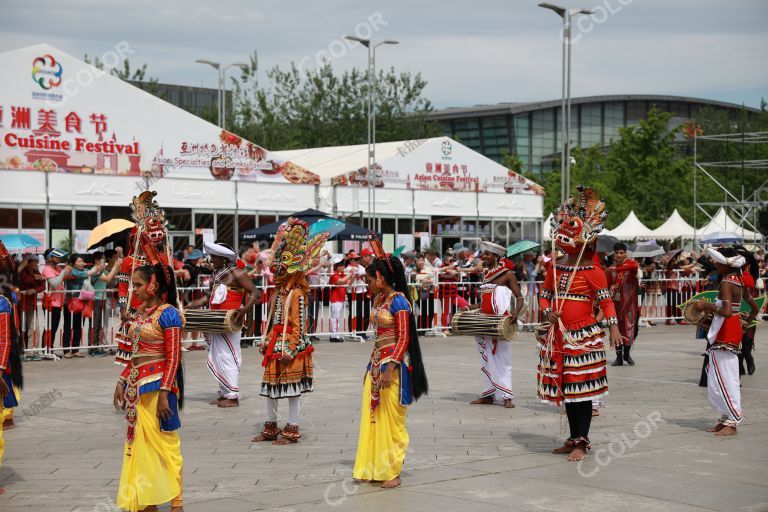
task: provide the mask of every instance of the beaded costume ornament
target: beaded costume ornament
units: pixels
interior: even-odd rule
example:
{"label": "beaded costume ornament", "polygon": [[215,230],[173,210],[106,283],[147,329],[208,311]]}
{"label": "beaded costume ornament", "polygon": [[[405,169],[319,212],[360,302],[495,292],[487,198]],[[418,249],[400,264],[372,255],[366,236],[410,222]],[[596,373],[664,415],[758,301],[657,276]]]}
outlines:
{"label": "beaded costume ornament", "polygon": [[297,218],[291,217],[283,223],[277,231],[271,252],[270,269],[277,278],[282,278],[298,272],[305,272],[310,269],[312,260],[321,250],[329,237],[329,233],[321,233],[308,240],[309,230],[307,223]]}
{"label": "beaded costume ornament", "polygon": [[604,218],[608,215],[605,211],[605,202],[599,198],[594,190],[579,185],[577,198],[570,196],[556,211],[552,218],[550,232],[557,248],[569,254],[578,254],[584,246],[594,243],[604,226]]}

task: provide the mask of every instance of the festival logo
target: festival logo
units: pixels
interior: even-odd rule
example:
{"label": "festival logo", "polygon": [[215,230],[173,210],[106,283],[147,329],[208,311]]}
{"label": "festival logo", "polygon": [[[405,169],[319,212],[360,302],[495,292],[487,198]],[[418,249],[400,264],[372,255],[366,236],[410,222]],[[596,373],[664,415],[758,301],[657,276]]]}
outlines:
{"label": "festival logo", "polygon": [[447,157],[451,155],[452,151],[452,146],[450,142],[451,141],[446,140],[442,142],[441,150],[443,155]]}
{"label": "festival logo", "polygon": [[52,88],[57,87],[62,84],[62,74],[63,70],[61,64],[55,60],[52,55],[47,54],[41,57],[35,58],[33,62],[32,75],[33,80],[44,90],[48,90]]}

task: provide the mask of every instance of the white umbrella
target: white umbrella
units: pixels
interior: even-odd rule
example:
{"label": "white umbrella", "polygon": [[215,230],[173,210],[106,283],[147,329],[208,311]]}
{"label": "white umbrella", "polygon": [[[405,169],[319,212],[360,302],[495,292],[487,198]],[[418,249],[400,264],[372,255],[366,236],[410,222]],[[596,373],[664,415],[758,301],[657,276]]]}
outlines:
{"label": "white umbrella", "polygon": [[743,237],[741,235],[728,231],[716,231],[718,232],[711,233],[707,235],[701,239],[701,243],[707,244],[730,243],[739,242],[743,241]]}

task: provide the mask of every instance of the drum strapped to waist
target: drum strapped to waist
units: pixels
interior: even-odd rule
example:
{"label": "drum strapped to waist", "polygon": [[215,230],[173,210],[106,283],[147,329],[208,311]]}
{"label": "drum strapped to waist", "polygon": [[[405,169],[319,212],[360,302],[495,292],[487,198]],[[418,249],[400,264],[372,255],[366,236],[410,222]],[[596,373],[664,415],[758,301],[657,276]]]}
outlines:
{"label": "drum strapped to waist", "polygon": [[511,316],[502,316],[492,315],[471,311],[462,311],[454,314],[451,324],[454,335],[464,335],[485,336],[510,341],[514,339],[517,333],[517,323],[513,322]]}
{"label": "drum strapped to waist", "polygon": [[[695,302],[690,302],[683,307],[683,316],[687,322],[694,324],[707,331],[711,326],[714,315],[711,311],[707,311],[696,309],[694,306]],[[745,330],[749,328],[749,322],[747,321],[746,314],[742,313],[740,315],[740,319],[742,327]]]}
{"label": "drum strapped to waist", "polygon": [[186,310],[184,313],[185,320],[184,331],[200,331],[210,333],[228,333],[239,332],[243,326],[241,317],[239,322],[234,321],[238,310],[223,310],[195,309],[193,310]]}

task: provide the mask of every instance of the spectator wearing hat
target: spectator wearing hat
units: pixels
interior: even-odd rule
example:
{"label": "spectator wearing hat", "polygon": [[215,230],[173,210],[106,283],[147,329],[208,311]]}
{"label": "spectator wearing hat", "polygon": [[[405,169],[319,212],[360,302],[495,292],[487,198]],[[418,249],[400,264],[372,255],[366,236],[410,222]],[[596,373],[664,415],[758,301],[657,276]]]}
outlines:
{"label": "spectator wearing hat", "polygon": [[[35,315],[36,311],[38,294],[44,292],[46,281],[38,269],[38,260],[36,255],[25,253],[18,267],[18,271],[19,287],[21,295],[21,306],[20,310],[22,315],[21,326],[24,348],[29,350],[30,334],[30,329],[35,332],[37,328],[33,328],[36,322]],[[40,355],[35,352],[30,358],[36,360],[41,359]],[[32,339],[32,348],[36,348],[36,340]]]}
{"label": "spectator wearing hat", "polygon": [[346,294],[346,286],[348,286],[353,276],[349,275],[345,272],[345,263],[342,259],[333,264],[333,272],[329,279],[330,291],[330,321],[332,334],[330,338],[330,342],[343,342],[343,338],[337,334],[341,331],[341,325],[343,321],[345,296]]}

